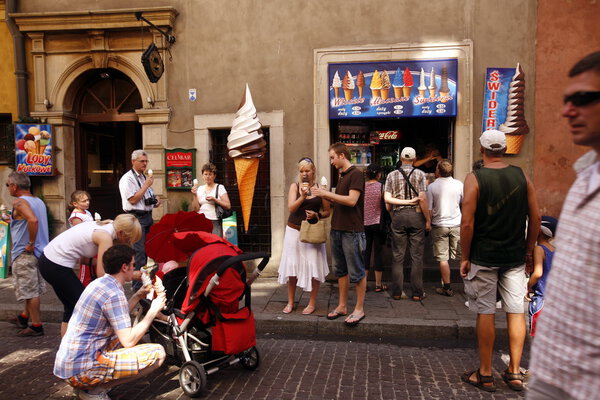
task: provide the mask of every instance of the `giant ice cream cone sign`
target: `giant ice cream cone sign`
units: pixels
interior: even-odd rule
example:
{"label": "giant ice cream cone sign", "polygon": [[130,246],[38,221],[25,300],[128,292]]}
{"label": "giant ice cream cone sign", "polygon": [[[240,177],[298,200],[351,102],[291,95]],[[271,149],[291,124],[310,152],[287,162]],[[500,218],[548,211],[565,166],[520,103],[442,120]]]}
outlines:
{"label": "giant ice cream cone sign", "polygon": [[529,129],[525,118],[524,109],[524,100],[525,86],[524,73],[520,64],[517,64],[516,70],[509,87],[506,120],[500,125],[499,130],[505,133],[507,142],[506,154],[518,154],[524,141],[524,135],[528,133]]}
{"label": "giant ice cream cone sign", "polygon": [[266,144],[252,99],[248,85],[246,85],[245,93],[234,120],[227,144],[229,156],[233,159],[235,167],[243,219],[245,231],[248,231],[254,192],[260,158],[263,157],[266,151]]}

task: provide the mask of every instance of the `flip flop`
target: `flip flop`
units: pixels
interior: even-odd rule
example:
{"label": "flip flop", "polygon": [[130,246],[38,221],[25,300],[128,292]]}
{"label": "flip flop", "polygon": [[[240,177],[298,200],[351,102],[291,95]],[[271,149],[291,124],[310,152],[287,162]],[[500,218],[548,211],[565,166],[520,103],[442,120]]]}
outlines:
{"label": "flip flop", "polygon": [[282,311],[284,314],[288,314],[292,312],[293,310],[293,306],[288,304],[289,305],[286,305]]}
{"label": "flip flop", "polygon": [[309,306],[308,306],[304,308],[302,312],[303,315],[308,315],[312,314],[315,310],[315,307]]}
{"label": "flip flop", "polygon": [[[349,327],[353,327],[358,325],[360,321],[361,321],[365,318],[365,314],[364,314],[360,317],[357,318],[355,315],[351,314],[344,322],[345,325]],[[354,321],[351,321],[349,322],[350,319],[354,319]]]}
{"label": "flip flop", "polygon": [[334,320],[340,317],[345,316],[348,314],[346,313],[342,313],[336,310],[331,311],[326,317],[329,320]]}

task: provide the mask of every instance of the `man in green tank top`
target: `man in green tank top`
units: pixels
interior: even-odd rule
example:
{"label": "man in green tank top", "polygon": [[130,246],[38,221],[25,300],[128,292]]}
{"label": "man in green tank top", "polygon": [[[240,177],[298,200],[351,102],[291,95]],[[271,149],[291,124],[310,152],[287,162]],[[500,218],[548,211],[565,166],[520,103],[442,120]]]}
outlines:
{"label": "man in green tank top", "polygon": [[506,138],[503,132],[496,130],[488,130],[481,135],[480,141],[484,164],[482,168],[468,175],[465,181],[461,226],[461,242],[462,254],[460,272],[465,284],[465,292],[469,299],[469,308],[478,314],[476,328],[480,364],[478,369],[464,374],[462,380],[483,390],[491,392],[496,390],[492,375],[492,360],[495,337],[495,314],[496,292],[500,292],[503,308],[507,315],[510,356],[508,368],[502,374],[503,379],[511,389],[518,391],[523,390],[523,377],[520,371],[520,363],[526,332],[524,301],[527,285],[525,266],[532,267],[532,254],[540,224],[540,217],[534,187],[522,170],[518,167],[507,164],[503,159],[506,148]]}

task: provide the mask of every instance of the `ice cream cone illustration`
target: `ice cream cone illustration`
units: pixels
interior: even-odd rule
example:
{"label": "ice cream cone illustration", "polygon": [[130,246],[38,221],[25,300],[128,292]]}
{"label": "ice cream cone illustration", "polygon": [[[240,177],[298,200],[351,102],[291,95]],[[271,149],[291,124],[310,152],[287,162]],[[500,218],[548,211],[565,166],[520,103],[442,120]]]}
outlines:
{"label": "ice cream cone illustration", "polygon": [[420,77],[420,83],[418,89],[419,95],[423,98],[427,89],[427,88],[425,84],[425,73],[423,69],[424,68],[421,68]]}
{"label": "ice cream cone illustration", "polygon": [[440,101],[443,103],[447,102],[449,99],[450,90],[448,84],[448,71],[446,66],[445,65],[442,67],[441,78],[441,84],[439,90],[440,97]]}
{"label": "ice cream cone illustration", "polygon": [[430,98],[434,98],[436,93],[436,92],[435,71],[433,67],[432,68],[430,74],[430,83],[428,87]]}
{"label": "ice cream cone illustration", "polygon": [[410,97],[411,91],[414,84],[411,72],[409,70],[407,66],[403,74],[404,83],[403,92],[403,97]]}
{"label": "ice cream cone illustration", "polygon": [[507,146],[506,154],[518,154],[524,141],[524,135],[530,131],[525,118],[524,105],[524,98],[525,86],[524,73],[520,65],[521,64],[517,64],[517,68],[509,86],[507,114],[504,123],[500,125],[499,130],[506,134]]}
{"label": "ice cream cone illustration", "polygon": [[40,132],[39,147],[39,154],[44,154],[46,148],[50,141],[50,133],[44,130]]}
{"label": "ice cream cone illustration", "polygon": [[382,81],[381,96],[384,100],[388,98],[389,96],[389,92],[391,87],[391,83],[387,71],[383,70],[381,74]]}
{"label": "ice cream cone illustration", "polygon": [[403,93],[403,87],[404,85],[403,74],[399,67],[394,74],[394,79],[392,84],[394,91],[394,97],[398,99],[402,97]]}
{"label": "ice cream cone illustration", "polygon": [[248,231],[254,191],[260,158],[263,157],[266,151],[266,144],[252,99],[248,85],[246,85],[246,89],[243,100],[239,107],[232,125],[231,133],[228,137],[228,141],[227,146],[229,150],[228,154],[233,160],[235,166],[245,231]]}
{"label": "ice cream cone illustration", "polygon": [[363,91],[365,84],[365,80],[364,75],[362,71],[359,71],[359,73],[356,80],[356,86],[358,87],[359,97],[359,98],[363,98]]}
{"label": "ice cream cone illustration", "polygon": [[346,74],[343,79],[342,86],[344,91],[344,95],[346,100],[351,100],[353,95],[353,93],[355,86],[354,80],[349,70]]}
{"label": "ice cream cone illustration", "polygon": [[373,74],[371,82],[370,87],[372,94],[372,98],[376,98],[381,97],[381,92],[382,82],[381,77],[377,69]]}
{"label": "ice cream cone illustration", "polygon": [[339,89],[341,88],[342,84],[342,82],[339,76],[338,71],[336,71],[333,78],[332,87],[334,90],[334,96],[335,98],[339,98]]}

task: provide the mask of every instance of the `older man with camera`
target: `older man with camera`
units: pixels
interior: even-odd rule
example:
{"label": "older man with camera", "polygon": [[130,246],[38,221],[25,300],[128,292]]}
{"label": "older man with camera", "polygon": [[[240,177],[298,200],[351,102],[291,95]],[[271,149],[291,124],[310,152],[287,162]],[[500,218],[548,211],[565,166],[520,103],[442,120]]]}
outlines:
{"label": "older man with camera", "polygon": [[[134,244],[135,256],[135,267],[137,271],[146,264],[147,259],[144,246],[145,244],[145,237],[153,223],[152,214],[152,209],[160,205],[160,200],[155,195],[151,187],[154,180],[152,174],[145,175],[144,173],[147,169],[148,163],[148,157],[145,151],[139,149],[133,151],[131,155],[132,169],[123,175],[118,183],[122,201],[122,207],[124,212],[132,214],[139,220],[142,228],[142,235],[140,240]],[[135,286],[140,282],[136,281]]]}

